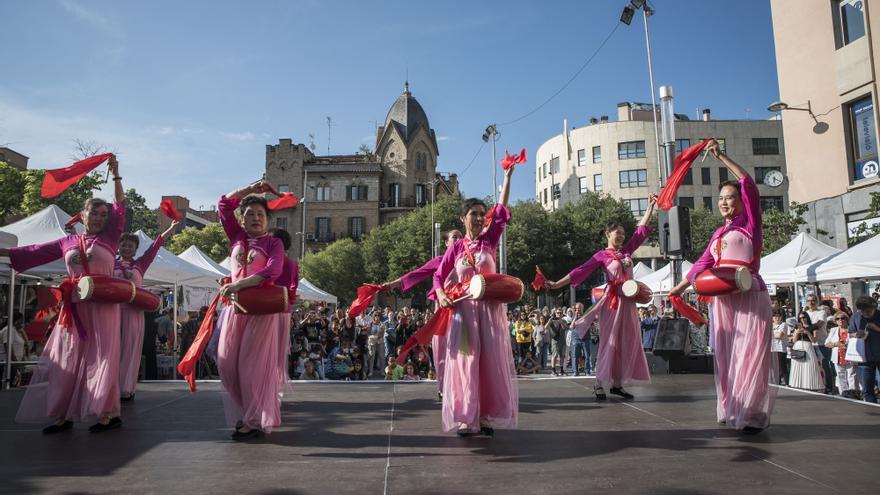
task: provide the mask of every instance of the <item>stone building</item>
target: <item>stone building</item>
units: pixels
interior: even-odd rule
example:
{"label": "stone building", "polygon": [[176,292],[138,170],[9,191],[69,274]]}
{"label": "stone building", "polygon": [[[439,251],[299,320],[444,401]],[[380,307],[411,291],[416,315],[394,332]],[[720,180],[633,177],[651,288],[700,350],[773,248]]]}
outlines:
{"label": "stone building", "polygon": [[0,147],[0,161],[5,162],[9,165],[20,170],[27,170],[29,157],[26,156],[7,147]]}
{"label": "stone building", "polygon": [[[188,198],[181,196],[172,195],[168,196],[162,196],[162,201],[170,200],[177,210],[183,214],[183,218],[176,229],[176,233],[188,227],[193,227],[201,229],[208,225],[219,221],[219,216],[214,205],[208,210],[199,210],[190,207],[190,202]],[[162,213],[161,209],[157,209],[156,212],[159,233],[163,232],[171,225],[171,220]]]}
{"label": "stone building", "polygon": [[430,126],[425,111],[409,90],[407,82],[403,92],[392,105],[382,126],[377,129],[375,152],[371,154],[317,156],[305,145],[286,138],[266,147],[265,178],[284,192],[293,192],[304,201],[296,208],[275,212],[273,226],[288,230],[295,240],[288,255],[300,258],[304,252],[320,250],[328,243],[341,238],[359,239],[376,226],[390,222],[416,208],[429,204],[436,195],[446,193],[458,194],[457,176],[438,174],[436,170],[439,153],[435,132]]}

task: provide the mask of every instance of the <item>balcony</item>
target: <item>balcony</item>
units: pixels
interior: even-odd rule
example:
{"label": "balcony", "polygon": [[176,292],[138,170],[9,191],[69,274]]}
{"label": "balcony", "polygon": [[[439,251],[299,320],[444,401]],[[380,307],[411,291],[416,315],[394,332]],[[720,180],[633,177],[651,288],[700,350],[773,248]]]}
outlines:
{"label": "balcony", "polygon": [[390,198],[384,198],[379,204],[380,210],[393,209],[411,209],[419,207],[423,207],[428,204],[427,200],[423,200],[417,202],[415,196],[409,196],[405,197],[400,197],[395,201]]}
{"label": "balcony", "polygon": [[359,242],[363,236],[367,234],[364,232],[360,235],[356,236],[348,232],[306,232],[306,241],[312,243],[330,243],[342,239],[349,238]]}

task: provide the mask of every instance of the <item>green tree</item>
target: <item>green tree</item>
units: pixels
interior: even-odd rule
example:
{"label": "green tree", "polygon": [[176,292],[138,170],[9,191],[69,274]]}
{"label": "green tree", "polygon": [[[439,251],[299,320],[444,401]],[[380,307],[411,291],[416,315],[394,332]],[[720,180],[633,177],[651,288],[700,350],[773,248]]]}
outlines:
{"label": "green tree", "polygon": [[[860,243],[880,233],[880,224],[876,224],[868,226],[866,222],[862,222],[850,236],[848,240],[848,246],[852,246]],[[871,199],[868,211],[864,217],[868,219],[872,219],[880,217],[880,193],[871,191],[870,195]]]}
{"label": "green tree", "polygon": [[799,204],[795,202],[791,202],[788,213],[775,208],[766,209],[763,213],[763,253],[768,254],[782,247],[789,242],[799,231],[800,226],[806,224],[803,215],[808,209],[807,205]]}
{"label": "green tree", "polygon": [[340,300],[340,305],[347,304],[356,297],[356,288],[362,284],[366,277],[360,244],[351,239],[342,239],[328,245],[325,249],[317,253],[307,253],[301,264],[302,276],[323,289],[337,296]]}
{"label": "green tree", "polygon": [[24,174],[18,169],[0,161],[0,222],[5,225],[11,216],[20,214],[21,210],[25,180]]}
{"label": "green tree", "polygon": [[219,263],[228,256],[230,252],[228,239],[220,223],[213,223],[206,226],[202,229],[198,229],[194,227],[189,227],[174,235],[170,241],[166,246],[168,250],[175,254],[180,254],[189,247],[194,245],[209,256],[215,261]]}
{"label": "green tree", "polygon": [[684,253],[684,258],[692,261],[697,259],[703,253],[716,229],[722,224],[723,220],[720,215],[715,214],[712,210],[704,208],[702,206],[690,211],[691,243],[691,249]]}
{"label": "green tree", "polygon": [[154,238],[158,233],[158,224],[155,210],[152,210],[147,207],[145,198],[136,192],[135,188],[131,188],[126,191],[126,231],[131,232],[142,230],[149,236]]}

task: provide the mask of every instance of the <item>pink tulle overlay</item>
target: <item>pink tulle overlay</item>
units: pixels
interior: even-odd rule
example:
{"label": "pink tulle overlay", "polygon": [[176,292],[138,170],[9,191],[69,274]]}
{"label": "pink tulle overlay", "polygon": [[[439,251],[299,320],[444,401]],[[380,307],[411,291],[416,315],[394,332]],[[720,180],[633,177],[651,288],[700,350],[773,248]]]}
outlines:
{"label": "pink tulle overlay", "polygon": [[712,307],[712,317],[715,336],[715,377],[717,396],[717,415],[719,421],[723,420],[738,430],[748,426],[763,428],[769,426],[776,393],[769,383],[776,383],[774,359],[770,344],[772,329],[771,318],[771,303],[767,291],[753,290],[748,292],[716,297]]}
{"label": "pink tulle overlay", "polygon": [[129,395],[135,393],[142,353],[144,333],[144,312],[128,305],[121,305],[121,332],[119,380],[119,387],[122,395]]}
{"label": "pink tulle overlay", "polygon": [[632,300],[620,297],[616,309],[611,309],[610,298],[604,298],[598,309],[600,333],[598,355],[595,370],[597,385],[605,387],[615,387],[650,383],[650,375],[642,344],[642,337],[636,304]]}

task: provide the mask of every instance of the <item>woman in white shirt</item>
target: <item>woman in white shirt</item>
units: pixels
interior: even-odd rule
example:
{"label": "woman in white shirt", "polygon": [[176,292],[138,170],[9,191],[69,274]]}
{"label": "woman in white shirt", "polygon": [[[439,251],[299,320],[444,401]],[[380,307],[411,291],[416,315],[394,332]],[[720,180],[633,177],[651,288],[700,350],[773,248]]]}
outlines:
{"label": "woman in white shirt", "polygon": [[778,310],[773,312],[772,325],[772,331],[771,350],[775,355],[778,365],[778,384],[783,385],[787,385],[789,380],[789,364],[788,360],[789,326],[784,320],[782,312]]}
{"label": "woman in white shirt", "polygon": [[857,364],[845,360],[845,356],[849,334],[848,326],[849,322],[849,315],[843,311],[839,311],[834,316],[835,328],[829,327],[828,335],[824,343],[825,347],[831,349],[831,361],[835,367],[837,373],[836,382],[839,393],[844,397],[855,398],[859,392],[860,386],[857,374]]}
{"label": "woman in white shirt", "polygon": [[791,352],[791,367],[789,381],[791,387],[805,390],[818,391],[824,388],[820,373],[820,362],[812,344],[813,336],[813,323],[808,313],[802,311],[798,316],[798,320],[792,335],[793,346]]}

